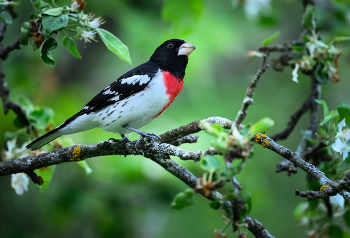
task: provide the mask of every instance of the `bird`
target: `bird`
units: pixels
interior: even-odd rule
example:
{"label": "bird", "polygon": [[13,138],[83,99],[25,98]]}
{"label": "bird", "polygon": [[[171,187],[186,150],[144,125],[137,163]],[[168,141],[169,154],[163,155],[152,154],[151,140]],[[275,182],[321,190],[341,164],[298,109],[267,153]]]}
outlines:
{"label": "bird", "polygon": [[126,135],[134,132],[141,135],[136,145],[145,137],[153,140],[160,137],[153,133],[148,133],[138,130],[148,124],[164,112],[175,99],[182,89],[184,77],[189,55],[197,48],[190,43],[180,39],[170,39],[161,44],[154,52],[148,61],[134,68],[121,76],[101,91],[94,97],[78,112],[69,118],[60,125],[47,133],[36,139],[25,147],[30,150],[36,150],[59,137],[63,135],[76,133],[92,129],[97,127],[102,129],[107,132],[119,133],[123,140],[129,141]]}

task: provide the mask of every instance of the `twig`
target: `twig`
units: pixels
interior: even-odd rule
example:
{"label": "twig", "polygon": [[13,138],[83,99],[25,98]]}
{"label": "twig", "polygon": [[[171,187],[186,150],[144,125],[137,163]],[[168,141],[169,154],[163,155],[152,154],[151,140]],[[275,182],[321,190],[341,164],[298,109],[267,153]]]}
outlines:
{"label": "twig", "polygon": [[[340,193],[350,205],[350,197],[347,192],[342,191],[343,187],[326,177],[325,174],[312,164],[308,163],[304,160],[297,154],[291,151],[291,150],[280,145],[267,136],[263,136],[260,140],[257,140],[258,143],[269,149],[280,155],[284,158],[290,161],[295,165],[299,167],[309,175],[313,178],[316,179],[321,186],[326,186],[329,193],[334,194]],[[350,179],[350,175],[343,180],[348,182]]]}
{"label": "twig", "polygon": [[1,47],[2,48],[0,52],[0,58],[3,60],[7,59],[9,53],[16,49],[20,49],[20,39],[19,39],[13,43],[9,45],[5,48],[3,48],[2,44]]}
{"label": "twig", "polygon": [[[4,113],[6,115],[10,109],[17,115],[19,119],[24,125],[29,126],[29,122],[27,119],[24,111],[19,104],[15,103],[9,99],[9,93],[10,91],[5,81],[5,74],[1,64],[0,62],[0,96],[2,100],[3,103]],[[15,49],[19,48],[20,39],[6,48],[4,50],[2,44],[0,44],[1,51],[0,56],[1,59],[6,59],[9,53],[10,52]],[[4,33],[6,29],[6,23],[2,21],[0,21],[0,43],[2,43],[4,37]],[[17,16],[14,12],[12,7],[7,7],[9,8],[4,7],[3,11],[9,10],[12,17],[14,18]]]}
{"label": "twig", "polygon": [[289,138],[288,137],[294,129],[302,115],[306,113],[310,108],[311,104],[311,96],[309,96],[309,98],[303,103],[302,107],[295,112],[295,113],[290,116],[291,120],[292,121],[288,122],[286,129],[270,137],[272,138],[272,139],[276,141],[279,140],[283,140],[287,138]]}
{"label": "twig", "polygon": [[200,124],[202,122],[206,122],[212,124],[220,124],[223,128],[228,129],[230,129],[233,123],[233,122],[225,118],[219,117],[212,117],[199,121],[195,121],[189,124],[167,132],[161,135],[160,134],[161,140],[161,142],[166,143],[168,143],[176,140],[188,135],[199,132],[199,131],[203,130],[203,129]]}
{"label": "twig", "polygon": [[295,196],[298,196],[307,198],[308,201],[312,201],[321,198],[325,198],[336,195],[338,192],[338,191],[331,189],[324,189],[326,190],[318,191],[309,191],[311,190],[303,191],[295,190]]}
{"label": "twig", "polygon": [[258,49],[259,51],[264,52],[283,52],[291,50],[290,43],[286,43],[282,45],[270,46],[263,46]]}
{"label": "twig", "polygon": [[241,123],[245,118],[247,114],[247,110],[249,106],[249,105],[253,104],[253,100],[252,98],[255,92],[255,89],[259,80],[261,76],[266,70],[269,66],[270,65],[266,65],[266,61],[269,54],[268,50],[264,55],[263,60],[262,66],[261,67],[256,74],[250,83],[247,89],[245,99],[244,97],[243,102],[241,108],[236,117],[230,131],[229,135],[231,138],[233,131],[233,127],[238,126],[241,124]]}
{"label": "twig", "polygon": [[248,225],[248,228],[253,234],[256,238],[274,238],[274,236],[273,235],[269,233],[269,231],[264,228],[262,223],[261,223],[258,221],[247,216],[248,217],[245,217],[243,221]]}
{"label": "twig", "polygon": [[311,74],[310,72],[311,79],[312,77],[310,91],[308,99],[303,103],[302,107],[295,112],[295,113],[290,116],[291,120],[287,125],[286,129],[272,136],[271,137],[274,141],[287,139],[288,137],[294,129],[302,115],[306,114],[305,113],[311,109],[311,115],[309,124],[308,129],[314,131],[312,132],[316,132],[317,124],[318,112],[319,104],[315,102],[315,99],[319,99],[321,90],[320,85],[317,81],[315,77],[313,71]]}
{"label": "twig", "polygon": [[3,103],[4,113],[6,115],[10,109],[17,115],[19,119],[24,125],[29,126],[29,122],[24,111],[20,105],[16,103],[15,103],[9,99],[9,89],[4,79],[5,75],[4,71],[3,70],[1,62],[0,63],[0,96],[2,100]]}

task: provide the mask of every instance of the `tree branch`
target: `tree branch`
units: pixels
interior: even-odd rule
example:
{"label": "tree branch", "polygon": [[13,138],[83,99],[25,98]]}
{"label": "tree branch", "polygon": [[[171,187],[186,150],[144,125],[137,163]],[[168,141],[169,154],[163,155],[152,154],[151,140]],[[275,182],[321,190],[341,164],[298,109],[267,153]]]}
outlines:
{"label": "tree branch", "polygon": [[20,37],[18,40],[13,43],[9,45],[5,48],[4,49],[2,45],[1,44],[0,57],[2,60],[6,60],[10,52],[11,52],[16,49],[20,49]]}
{"label": "tree branch", "polygon": [[200,132],[203,129],[201,125],[201,122],[206,122],[210,124],[220,124],[223,128],[228,129],[230,129],[233,123],[233,122],[225,118],[219,117],[212,117],[199,121],[194,121],[191,123],[187,125],[172,130],[160,135],[162,144],[163,143],[168,143],[173,144],[172,142],[186,136],[191,134]]}
{"label": "tree branch", "polygon": [[[9,99],[9,95],[10,91],[5,81],[5,74],[1,64],[0,62],[0,96],[2,100],[3,103],[4,113],[6,115],[10,109],[17,115],[19,119],[24,125],[29,126],[29,122],[27,119],[24,111],[19,104],[15,103]],[[2,59],[6,59],[9,53],[15,49],[19,49],[20,39],[19,39],[14,43],[10,45],[4,49],[2,42],[4,37],[4,33],[6,30],[6,23],[2,21],[0,21],[0,50],[1,48],[0,57]],[[17,16],[14,12],[12,7],[6,7],[2,9],[5,11],[8,9],[12,17],[14,18]]]}
{"label": "tree branch", "polygon": [[4,79],[5,78],[5,74],[3,70],[1,62],[0,63],[0,96],[2,100],[3,103],[4,113],[6,115],[10,109],[17,115],[19,119],[24,125],[28,126],[30,125],[25,113],[21,106],[19,104],[15,103],[9,99],[9,95],[10,91]]}
{"label": "tree branch", "polygon": [[[280,145],[267,136],[263,136],[260,140],[257,140],[257,143],[261,144],[265,148],[267,148],[282,156],[284,158],[292,162],[296,166],[300,167],[304,171],[313,178],[317,180],[320,185],[326,187],[325,189],[331,191],[327,191],[327,194],[335,194],[340,193],[350,205],[350,197],[347,192],[341,190],[344,188],[339,184],[333,181],[326,177],[324,173],[315,166],[309,163],[304,160],[297,154],[291,151],[291,150]],[[347,176],[343,181],[350,181],[350,176]],[[346,182],[342,182],[343,185]],[[312,195],[316,195],[313,192]]]}

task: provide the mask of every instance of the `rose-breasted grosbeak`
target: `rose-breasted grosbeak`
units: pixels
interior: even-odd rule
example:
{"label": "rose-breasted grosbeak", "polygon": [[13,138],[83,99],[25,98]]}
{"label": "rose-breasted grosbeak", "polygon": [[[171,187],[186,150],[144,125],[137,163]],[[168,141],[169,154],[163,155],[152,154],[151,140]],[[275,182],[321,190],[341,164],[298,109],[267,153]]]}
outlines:
{"label": "rose-breasted grosbeak", "polygon": [[125,135],[133,131],[141,135],[140,139],[144,137],[149,137],[158,136],[152,133],[146,133],[137,129],[144,127],[149,123],[167,109],[182,89],[185,71],[188,61],[188,57],[195,48],[192,44],[178,39],[167,40],[157,48],[151,57],[149,61],[136,67],[120,77],[115,81],[100,92],[77,113],[68,119],[59,126],[35,140],[27,146],[28,149],[35,150],[43,146],[53,140],[63,135],[75,133],[99,127],[105,131],[121,134],[122,138],[127,139]]}

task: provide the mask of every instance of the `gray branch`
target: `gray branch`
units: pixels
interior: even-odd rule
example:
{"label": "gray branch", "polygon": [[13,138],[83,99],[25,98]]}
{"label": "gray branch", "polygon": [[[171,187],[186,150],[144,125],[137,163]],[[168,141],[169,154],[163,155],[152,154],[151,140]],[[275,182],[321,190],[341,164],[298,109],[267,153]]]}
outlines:
{"label": "gray branch", "polygon": [[296,192],[296,195],[299,195],[300,193],[309,199],[315,197],[320,197],[323,195],[332,196],[338,193],[343,196],[346,201],[350,204],[350,199],[349,192],[343,190],[350,182],[350,175],[347,175],[339,184],[331,180],[321,171],[314,165],[309,163],[304,160],[297,154],[291,151],[291,150],[280,145],[273,140],[267,136],[260,138],[258,143],[280,155],[291,162],[296,166],[300,167],[304,171],[313,178],[316,179],[321,186],[326,186],[325,191],[321,193],[309,192],[307,195],[306,192],[299,192],[301,191]]}

